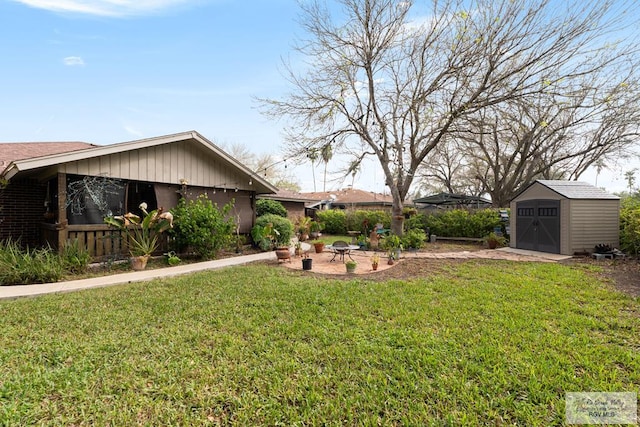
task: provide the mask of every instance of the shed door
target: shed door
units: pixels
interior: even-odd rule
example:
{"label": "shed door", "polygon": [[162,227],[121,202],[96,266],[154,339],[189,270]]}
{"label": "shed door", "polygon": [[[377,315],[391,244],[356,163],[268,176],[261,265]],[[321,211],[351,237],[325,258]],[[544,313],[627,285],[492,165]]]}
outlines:
{"label": "shed door", "polygon": [[532,250],[553,253],[560,253],[560,201],[554,200],[530,200],[516,203],[516,227],[517,231],[516,236],[516,247],[520,249]]}

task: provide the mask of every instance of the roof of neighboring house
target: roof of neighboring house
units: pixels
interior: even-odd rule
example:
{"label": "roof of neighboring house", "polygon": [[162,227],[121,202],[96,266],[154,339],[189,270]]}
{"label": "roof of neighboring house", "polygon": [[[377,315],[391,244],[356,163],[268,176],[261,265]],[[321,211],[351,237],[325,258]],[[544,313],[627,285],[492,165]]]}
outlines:
{"label": "roof of neighboring house", "polygon": [[471,196],[449,193],[444,192],[420,198],[414,199],[414,203],[421,203],[435,205],[458,205],[491,204],[490,200],[477,196]]}
{"label": "roof of neighboring house", "polygon": [[82,142],[25,142],[21,143],[11,142],[0,143],[0,170],[5,169],[11,162],[56,154],[64,153],[96,147],[98,145]]}
{"label": "roof of neighboring house", "polygon": [[525,189],[524,191],[537,183],[546,187],[562,196],[563,196],[569,199],[605,199],[618,200],[619,197],[611,194],[602,189],[587,183],[577,181],[555,180],[537,180]]}
{"label": "roof of neighboring house", "polygon": [[320,201],[331,201],[332,204],[357,205],[392,205],[393,199],[391,195],[372,192],[350,188],[345,189],[326,192],[316,192],[302,193],[308,198]]}
{"label": "roof of neighboring house", "polygon": [[[247,175],[252,182],[256,182],[256,191],[260,193],[275,193],[278,189],[210,141],[195,131],[189,131],[180,133],[101,146],[83,143],[72,143],[76,144],[85,144],[82,148],[78,145],[72,146],[67,146],[68,150],[61,151],[66,143],[53,143],[58,145],[58,150],[31,157],[24,157],[12,160],[9,164],[4,166],[0,175],[9,180],[17,174],[24,171],[35,170],[63,163],[96,158],[113,154],[159,146],[187,140],[200,145],[210,151],[225,163]],[[21,147],[13,147],[17,149]]]}
{"label": "roof of neighboring house", "polygon": [[279,189],[275,194],[262,194],[257,197],[259,198],[270,199],[279,201],[296,202],[300,202],[304,203],[320,201],[322,199],[316,199],[308,196],[308,193],[302,193],[286,190]]}

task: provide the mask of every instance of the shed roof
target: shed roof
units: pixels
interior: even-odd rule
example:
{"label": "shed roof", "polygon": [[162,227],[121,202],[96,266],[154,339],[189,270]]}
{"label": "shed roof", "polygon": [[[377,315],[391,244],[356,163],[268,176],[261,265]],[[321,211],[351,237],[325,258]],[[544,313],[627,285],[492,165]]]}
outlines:
{"label": "shed roof", "polygon": [[609,193],[602,189],[587,183],[577,181],[555,180],[537,180],[528,187],[529,188],[537,183],[546,187],[562,196],[566,197],[568,199],[602,199],[619,200],[619,197]]}

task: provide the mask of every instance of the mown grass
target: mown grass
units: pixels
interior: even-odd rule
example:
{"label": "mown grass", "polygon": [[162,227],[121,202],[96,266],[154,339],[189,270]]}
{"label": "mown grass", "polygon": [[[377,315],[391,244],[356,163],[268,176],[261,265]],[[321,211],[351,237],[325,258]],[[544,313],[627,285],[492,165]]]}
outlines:
{"label": "mown grass", "polygon": [[552,264],[469,261],[438,275],[412,281],[367,282],[361,279],[346,281],[301,276],[270,265],[254,265],[163,280],[80,292],[0,302],[0,425],[485,425],[514,424],[531,426],[563,425],[565,391],[637,391],[640,387],[640,313],[638,301],[615,292],[582,269]]}

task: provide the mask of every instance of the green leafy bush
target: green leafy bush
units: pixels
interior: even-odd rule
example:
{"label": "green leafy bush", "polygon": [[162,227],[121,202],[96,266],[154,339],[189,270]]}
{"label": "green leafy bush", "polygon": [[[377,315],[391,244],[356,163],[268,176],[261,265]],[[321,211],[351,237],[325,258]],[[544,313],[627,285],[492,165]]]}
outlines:
{"label": "green leafy bush", "polygon": [[67,241],[60,253],[60,261],[65,272],[73,274],[77,274],[86,272],[89,264],[91,261],[91,257],[88,249],[85,247],[79,244],[77,238],[72,241]]}
{"label": "green leafy bush", "polygon": [[175,219],[174,228],[169,230],[169,234],[174,237],[178,251],[182,253],[188,248],[194,252],[199,258],[210,259],[216,258],[219,251],[229,245],[233,238],[236,228],[236,224],[230,213],[233,208],[235,201],[231,201],[220,209],[205,195],[201,195],[195,200],[188,201],[181,199],[178,205],[171,211]]}
{"label": "green leafy bush", "polygon": [[256,202],[256,215],[259,217],[268,214],[272,214],[283,217],[287,218],[287,211],[281,202],[273,200],[267,199],[258,199]]}
{"label": "green leafy bush", "polygon": [[636,197],[627,197],[622,199],[621,203],[620,220],[620,240],[621,250],[626,253],[632,255],[636,255],[640,254],[640,200]]}
{"label": "green leafy bush", "polygon": [[324,224],[324,232],[328,234],[337,234],[342,235],[346,234],[347,229],[346,218],[346,213],[341,210],[324,210],[316,213],[316,217],[320,222]]}
{"label": "green leafy bush", "polygon": [[427,238],[426,234],[423,230],[417,229],[410,229],[405,232],[402,237],[402,244],[404,248],[420,249],[424,244]]}
{"label": "green leafy bush", "polygon": [[430,233],[438,236],[451,237],[466,237],[481,238],[493,231],[495,227],[502,226],[499,215],[496,210],[486,209],[474,211],[469,211],[462,209],[454,209],[452,210],[440,211],[436,213],[428,215],[425,220],[426,227],[429,227]]}
{"label": "green leafy bush", "polygon": [[[273,214],[266,214],[257,218],[256,223],[252,229],[251,234],[255,244],[263,250],[271,250],[273,245],[283,245],[288,246],[294,233],[293,223],[289,219]],[[272,227],[268,227],[270,223]]]}
{"label": "green leafy bush", "polygon": [[58,255],[49,248],[30,250],[29,249],[23,250],[17,241],[10,240],[0,242],[0,285],[18,285],[53,282],[59,281],[63,276],[63,269],[61,261]]}

